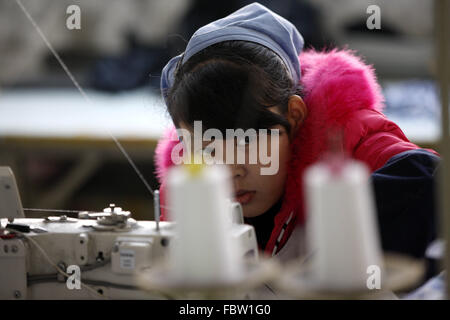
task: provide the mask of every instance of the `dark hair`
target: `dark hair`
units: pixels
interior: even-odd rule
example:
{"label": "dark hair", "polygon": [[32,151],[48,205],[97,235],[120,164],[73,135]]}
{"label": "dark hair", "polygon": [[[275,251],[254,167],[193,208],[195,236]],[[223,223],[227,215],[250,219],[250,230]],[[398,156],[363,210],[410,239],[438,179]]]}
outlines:
{"label": "dark hair", "polygon": [[[302,95],[300,85],[294,83],[282,59],[272,50],[259,44],[246,41],[235,40],[222,42],[212,45],[195,54],[184,64],[176,67],[174,84],[168,93],[167,105],[169,114],[177,127],[182,123],[192,127],[195,120],[202,120],[203,129],[216,128],[225,133],[225,129],[267,129],[275,125],[280,124],[290,131],[290,125],[285,116],[288,106],[288,98],[295,94]],[[274,113],[266,108],[277,106],[281,114]]]}

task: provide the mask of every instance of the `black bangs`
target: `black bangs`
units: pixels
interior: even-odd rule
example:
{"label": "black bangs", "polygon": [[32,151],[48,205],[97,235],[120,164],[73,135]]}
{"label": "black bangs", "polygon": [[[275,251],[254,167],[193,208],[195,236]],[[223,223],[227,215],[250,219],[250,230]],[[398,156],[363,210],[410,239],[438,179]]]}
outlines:
{"label": "black bangs", "polygon": [[241,129],[246,130],[250,128],[259,129],[266,129],[279,124],[289,130],[289,123],[286,118],[267,109],[276,105],[276,101],[266,96],[266,92],[263,79],[264,73],[251,66],[239,66],[234,63],[223,60],[212,60],[200,65],[182,79],[169,95],[169,112],[177,127],[182,123],[192,128],[195,121],[202,121],[202,129],[217,128],[224,134],[226,129]]}
{"label": "black bangs", "polygon": [[[182,65],[178,66],[175,72],[175,79],[173,87],[169,90],[167,102],[168,111],[177,127],[182,125],[193,128],[194,121],[202,121],[202,131],[212,128],[219,129],[224,135],[227,129],[267,129],[276,125],[281,125],[289,132],[291,127],[285,116],[288,109],[287,105],[290,97],[295,94],[302,95],[299,85],[293,84],[292,79],[279,56],[271,50],[261,45],[246,41],[225,41],[210,46],[197,53]],[[275,110],[268,109],[275,106]]]}

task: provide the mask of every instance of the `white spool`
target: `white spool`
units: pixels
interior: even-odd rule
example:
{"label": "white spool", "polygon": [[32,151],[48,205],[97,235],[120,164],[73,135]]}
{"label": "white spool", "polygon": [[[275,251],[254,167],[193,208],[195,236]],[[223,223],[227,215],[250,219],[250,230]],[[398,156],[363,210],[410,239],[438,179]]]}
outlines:
{"label": "white spool", "polygon": [[237,243],[233,242],[231,235],[231,208],[227,200],[231,194],[231,182],[229,169],[224,166],[204,166],[199,170],[192,171],[186,166],[177,166],[170,171],[168,182],[168,201],[172,216],[176,222],[176,231],[177,237],[173,246],[170,251],[170,264],[173,275],[177,280],[198,283],[211,283],[235,280],[240,275],[243,266],[238,254]]}
{"label": "white spool", "polygon": [[321,162],[310,167],[305,174],[307,219],[307,236],[309,250],[313,253],[312,260],[312,281],[322,289],[337,290],[361,290],[368,289],[367,281],[374,266],[378,266],[383,277],[383,270],[373,191],[369,179],[369,171],[363,163],[347,159],[339,172],[335,171],[325,162]]}

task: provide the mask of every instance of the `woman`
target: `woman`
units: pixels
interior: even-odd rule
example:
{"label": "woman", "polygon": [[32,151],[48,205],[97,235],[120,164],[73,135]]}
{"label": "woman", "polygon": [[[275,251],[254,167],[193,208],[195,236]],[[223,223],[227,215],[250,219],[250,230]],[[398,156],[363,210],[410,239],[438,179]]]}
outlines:
{"label": "woman", "polygon": [[[397,125],[382,115],[383,99],[372,68],[366,65],[350,51],[333,50],[328,52],[303,51],[303,39],[297,29],[289,22],[258,3],[253,3],[222,19],[213,22],[197,30],[190,40],[184,53],[172,59],[163,70],[161,85],[163,96],[175,127],[169,130],[159,143],[156,152],[157,175],[161,183],[161,202],[164,203],[166,171],[173,164],[171,153],[178,140],[175,128],[192,132],[196,120],[202,121],[203,130],[216,128],[224,132],[228,129],[279,129],[279,169],[276,175],[260,175],[261,164],[231,164],[235,198],[242,204],[246,222],[255,226],[259,247],[270,255],[276,255],[282,259],[289,259],[304,252],[303,229],[306,217],[304,209],[303,176],[305,169],[319,159],[327,147],[327,135],[330,128],[340,128],[343,134],[343,147],[346,153],[368,165],[375,190],[381,240],[384,249],[422,257],[426,247],[435,237],[434,174],[439,158],[435,151],[421,149],[409,141]],[[163,219],[168,216],[163,210]]]}

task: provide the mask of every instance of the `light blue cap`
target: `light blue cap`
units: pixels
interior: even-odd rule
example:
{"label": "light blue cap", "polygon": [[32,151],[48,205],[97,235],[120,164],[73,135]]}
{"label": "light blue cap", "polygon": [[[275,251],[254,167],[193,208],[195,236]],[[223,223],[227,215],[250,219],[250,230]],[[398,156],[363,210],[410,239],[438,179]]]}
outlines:
{"label": "light blue cap", "polygon": [[299,83],[301,76],[299,59],[298,56],[303,48],[304,42],[303,38],[294,25],[289,21],[260,4],[255,2],[246,6],[223,18],[210,23],[202,27],[195,32],[189,41],[187,45],[184,53],[174,57],[169,61],[163,69],[161,77],[161,91],[164,99],[166,100],[168,91],[174,83],[174,76],[175,70],[178,64],[183,64],[193,55],[209,46],[220,42],[232,40],[244,40],[257,43],[265,46],[272,50],[280,56],[289,71],[291,76],[295,83]]}

